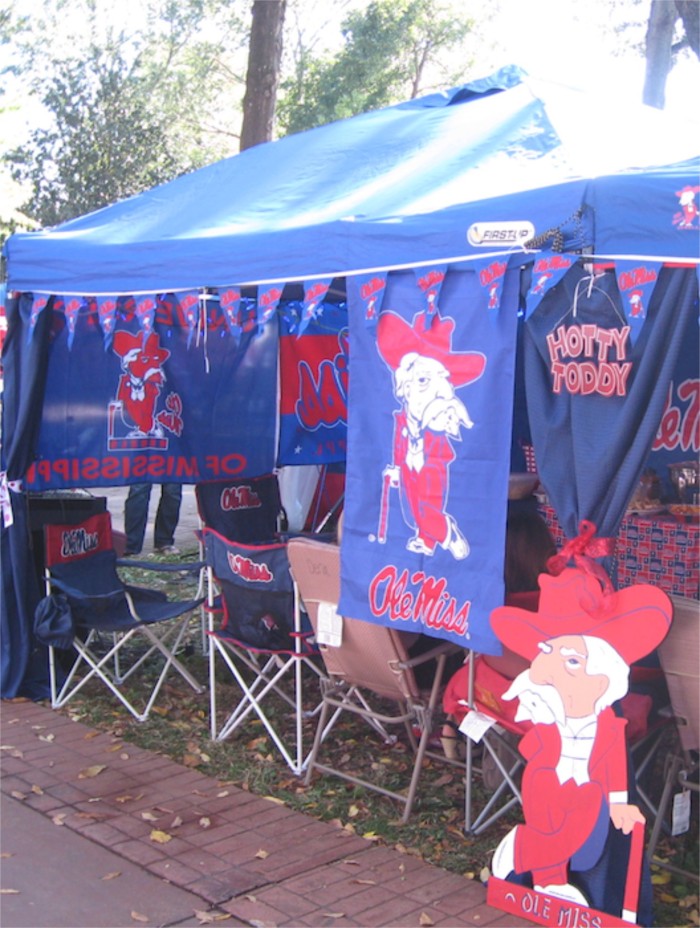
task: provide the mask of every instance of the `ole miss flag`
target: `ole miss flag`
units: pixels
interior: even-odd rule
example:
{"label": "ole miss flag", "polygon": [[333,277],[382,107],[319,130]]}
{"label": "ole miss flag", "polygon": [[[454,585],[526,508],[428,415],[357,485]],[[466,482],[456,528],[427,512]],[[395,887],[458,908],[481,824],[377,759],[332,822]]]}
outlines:
{"label": "ole miss flag", "polygon": [[349,281],[351,375],[350,379],[346,500],[341,559],[341,614],[449,640],[486,653],[501,653],[488,621],[492,608],[503,603],[503,564],[512,414],[518,289],[516,276],[507,275],[496,320],[483,311],[481,285],[475,272],[449,270],[442,285],[438,311],[430,317],[425,311],[425,298],[411,272],[391,272],[387,279],[386,293],[376,329],[368,329],[358,308],[361,297],[353,280]]}
{"label": "ole miss flag", "polygon": [[321,303],[314,318],[310,318],[303,334],[299,335],[294,322],[293,304],[282,305],[280,332],[280,372],[281,380],[279,465],[336,463],[344,461],[346,452],[348,362],[348,314],[344,305]]}

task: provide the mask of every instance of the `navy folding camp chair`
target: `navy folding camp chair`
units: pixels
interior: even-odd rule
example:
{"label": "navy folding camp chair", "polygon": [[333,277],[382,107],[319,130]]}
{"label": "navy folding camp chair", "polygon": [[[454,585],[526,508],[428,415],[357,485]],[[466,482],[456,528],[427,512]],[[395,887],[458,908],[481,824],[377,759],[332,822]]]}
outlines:
{"label": "navy folding camp chair", "polygon": [[[286,526],[286,517],[282,503],[277,473],[272,473],[256,477],[232,478],[195,485],[195,495],[201,530],[197,533],[200,545],[200,558],[203,562],[205,558],[204,544],[201,529],[209,527],[231,541],[247,544],[267,543],[279,540],[279,531]],[[202,651],[208,654],[207,616],[202,612]],[[201,572],[199,593],[204,591],[206,582],[206,565]],[[220,597],[216,596],[215,607],[220,609]]]}
{"label": "navy folding camp chair", "polygon": [[[118,561],[113,545],[110,513],[97,514],[78,524],[44,526],[46,598],[40,602],[35,617],[35,634],[39,642],[48,645],[52,708],[60,708],[79,693],[90,680],[104,684],[139,722],[147,718],[170,671],[175,670],[196,693],[205,690],[176,656],[186,639],[192,613],[202,602],[201,598],[172,602],[162,591],[128,585],[122,581],[117,570],[118,564],[160,572],[177,572],[199,570],[199,564],[163,564],[152,562]],[[70,652],[68,659],[60,660],[56,650]]]}
{"label": "navy folding camp chair", "polygon": [[[231,541],[218,532],[206,527],[201,531],[208,574],[210,658],[210,705],[212,738],[220,742],[232,735],[252,715],[261,722],[270,738],[294,774],[300,775],[306,763],[303,746],[303,722],[314,715],[319,707],[306,712],[303,702],[305,669],[311,673],[314,683],[322,675],[309,628],[304,626],[301,610],[295,609],[294,592],[285,542],[251,545]],[[226,708],[226,717],[219,723],[219,691],[229,679],[217,679],[218,658],[222,659],[237,687],[238,695],[233,705]]]}

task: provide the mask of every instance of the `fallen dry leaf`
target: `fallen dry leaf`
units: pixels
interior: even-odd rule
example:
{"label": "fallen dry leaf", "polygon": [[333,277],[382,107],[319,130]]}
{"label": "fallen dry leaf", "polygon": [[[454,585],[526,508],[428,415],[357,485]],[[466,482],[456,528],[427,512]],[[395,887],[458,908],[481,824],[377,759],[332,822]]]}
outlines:
{"label": "fallen dry leaf", "polygon": [[203,828],[205,829],[210,827],[211,825],[211,821],[208,817],[204,816],[199,819],[199,825]]}
{"label": "fallen dry leaf", "polygon": [[231,794],[229,792],[228,790],[223,790],[216,794],[217,798],[224,798]]}
{"label": "fallen dry leaf", "polygon": [[32,785],[31,788],[31,792],[37,795],[44,795],[44,791],[40,786],[36,785]]}
{"label": "fallen dry leaf", "polygon": [[277,797],[269,795],[262,797],[268,801],[269,801],[279,805],[285,805],[285,801]]}
{"label": "fallen dry leaf", "polygon": [[139,922],[149,922],[149,917],[133,910],[130,914],[132,919]]}
{"label": "fallen dry leaf", "polygon": [[108,873],[101,878],[102,881],[108,881],[116,878],[121,876],[121,871],[115,871]]}
{"label": "fallen dry leaf", "polygon": [[358,879],[351,880],[352,883],[360,885],[377,885],[376,881],[368,879]]}
{"label": "fallen dry leaf", "polygon": [[178,814],[173,820],[170,825],[171,828],[175,828],[179,827],[183,824],[183,820]]}
{"label": "fallen dry leaf", "polygon": [[256,852],[255,857],[260,859],[264,859],[268,857],[270,853],[263,849],[261,849]]}
{"label": "fallen dry leaf", "polygon": [[159,818],[149,811],[141,812],[141,818],[147,821],[155,822]]}
{"label": "fallen dry leaf", "polygon": [[199,910],[195,910],[194,915],[200,920],[200,924],[208,924],[229,919],[232,917],[230,914],[221,912],[212,913]]}
{"label": "fallen dry leaf", "polygon": [[55,825],[60,826],[64,825],[64,821],[66,817],[67,813],[57,813],[56,815],[52,816],[51,820]]}
{"label": "fallen dry leaf", "polygon": [[105,769],[106,769],[106,765],[94,765],[84,769],[78,775],[78,779],[92,778],[98,775]]}
{"label": "fallen dry leaf", "polygon": [[99,735],[99,731],[95,730],[90,732],[89,732],[85,735],[83,740],[91,740]]}
{"label": "fallen dry leaf", "polygon": [[21,800],[25,800],[26,798],[26,794],[21,793],[20,791],[14,790],[12,791],[11,792],[11,796],[16,799]]}
{"label": "fallen dry leaf", "polygon": [[341,918],[345,916],[345,912],[324,912],[323,915],[327,917],[334,918]]}
{"label": "fallen dry leaf", "polygon": [[20,894],[20,891],[16,889],[6,888],[8,889],[4,888],[0,890],[0,894],[6,895],[15,894]]}
{"label": "fallen dry leaf", "polygon": [[52,742],[56,739],[54,734],[50,734],[45,736],[43,735],[39,735],[39,740],[46,742]]}
{"label": "fallen dry leaf", "polygon": [[12,853],[8,852],[0,852],[0,859],[10,858],[14,856]]}
{"label": "fallen dry leaf", "polygon": [[487,883],[491,875],[489,867],[485,866],[480,870],[479,878],[482,883]]}
{"label": "fallen dry leaf", "polygon": [[432,918],[425,912],[421,912],[419,919],[419,926],[433,926],[434,922]]}
{"label": "fallen dry leaf", "polygon": [[157,829],[155,829],[150,832],[150,840],[151,840],[157,843],[164,844],[172,840],[172,835],[168,834],[169,833]]}
{"label": "fallen dry leaf", "polygon": [[192,753],[184,753],[182,760],[183,765],[189,767],[196,767],[202,764],[202,760],[200,756]]}

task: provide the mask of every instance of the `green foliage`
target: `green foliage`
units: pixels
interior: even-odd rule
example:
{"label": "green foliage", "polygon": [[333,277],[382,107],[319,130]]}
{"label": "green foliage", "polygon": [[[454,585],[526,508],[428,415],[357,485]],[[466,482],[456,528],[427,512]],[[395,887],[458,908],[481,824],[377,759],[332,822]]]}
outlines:
{"label": "green foliage", "polygon": [[315,59],[303,54],[299,58],[295,75],[283,84],[278,116],[281,125],[289,134],[385,106],[423,91],[428,80],[438,74],[447,85],[454,82],[444,68],[443,57],[462,42],[473,26],[470,20],[431,0],[372,0],[364,11],[350,13],[343,24],[344,47],[334,57]]}
{"label": "green foliage", "polygon": [[[244,1],[198,0],[176,3],[166,0],[149,5],[131,31],[115,29],[100,0],[72,3],[71,27],[60,18],[65,4],[46,0],[35,20],[25,22],[17,40],[16,66],[30,78],[33,96],[42,103],[44,117],[26,142],[5,156],[16,181],[26,184],[32,192],[24,210],[42,225],[53,225],[137,193],[233,152],[235,133],[229,131],[227,111],[235,111],[236,74],[230,64],[244,42],[245,30],[235,8],[243,8]],[[76,20],[75,7],[83,7],[84,21]],[[227,93],[233,104],[228,108],[221,100]]]}

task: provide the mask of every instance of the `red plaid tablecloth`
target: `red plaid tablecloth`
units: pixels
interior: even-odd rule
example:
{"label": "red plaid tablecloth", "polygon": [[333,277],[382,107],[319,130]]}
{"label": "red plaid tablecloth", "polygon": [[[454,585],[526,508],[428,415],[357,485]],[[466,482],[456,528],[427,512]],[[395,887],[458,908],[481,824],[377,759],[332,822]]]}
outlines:
{"label": "red plaid tablecloth", "polygon": [[[691,598],[700,598],[700,524],[696,521],[684,523],[672,516],[662,514],[651,516],[628,514],[623,521],[617,541],[617,555],[618,587],[624,587],[637,583],[652,583],[668,593]],[[541,511],[551,530],[559,548],[565,540],[554,511],[550,505],[543,504]]]}

